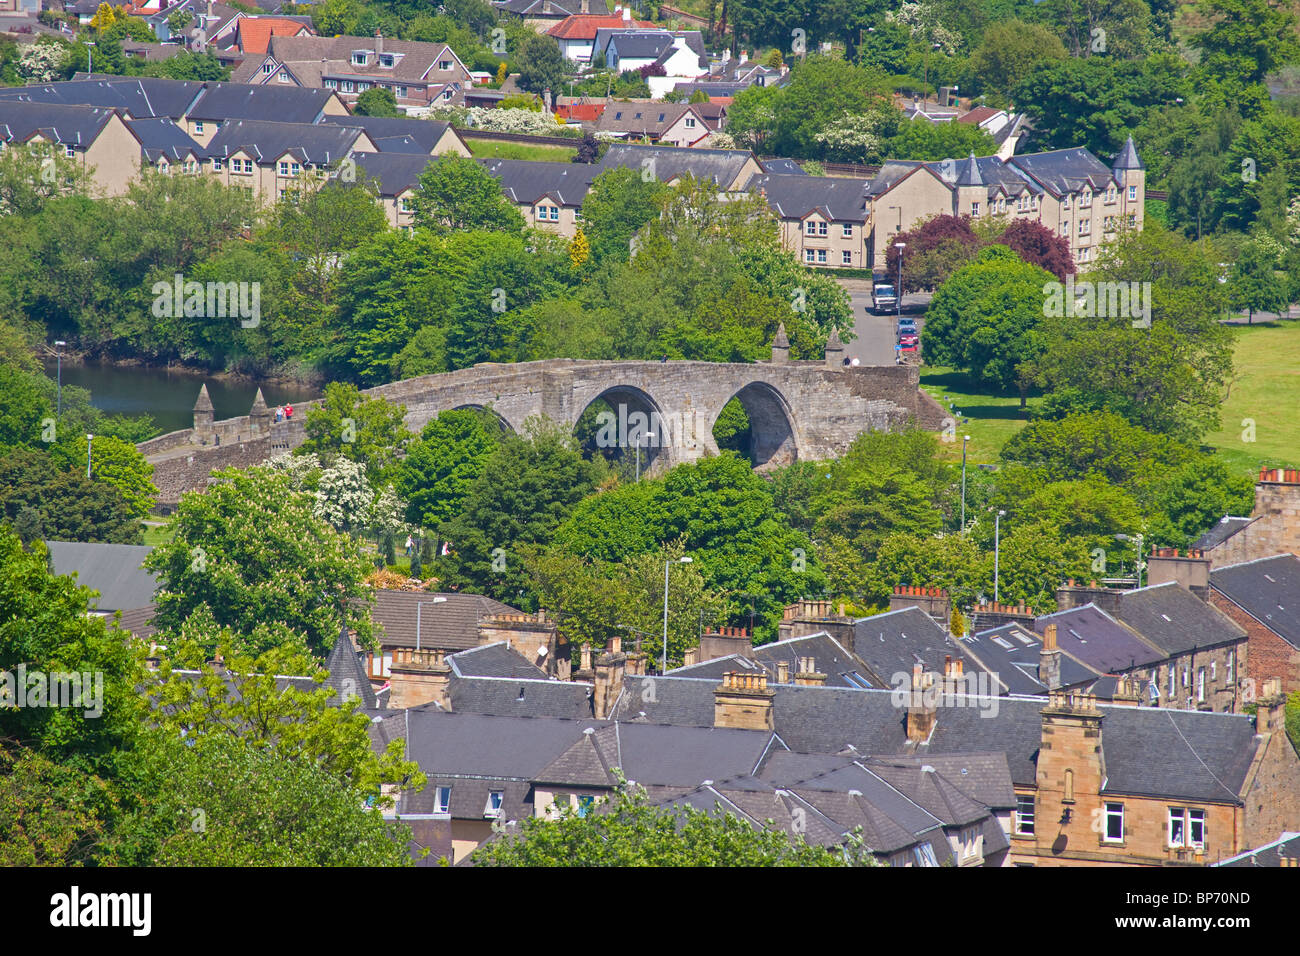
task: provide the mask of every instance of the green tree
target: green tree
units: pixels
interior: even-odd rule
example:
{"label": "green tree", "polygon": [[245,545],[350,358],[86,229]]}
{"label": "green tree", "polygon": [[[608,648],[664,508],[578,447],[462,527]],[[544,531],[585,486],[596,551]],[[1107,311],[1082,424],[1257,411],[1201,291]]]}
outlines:
{"label": "green tree", "polygon": [[972,153],[979,155],[988,155],[996,152],[997,144],[987,132],[976,125],[960,123],[936,123],[929,120],[921,119],[900,121],[896,134],[887,139],[884,149],[889,156],[912,160],[939,161],[946,158],[967,156]]}
{"label": "green tree", "polygon": [[645,178],[637,169],[617,167],[605,171],[596,176],[583,202],[583,217],[585,229],[591,244],[592,257],[598,263],[609,261],[627,261],[630,257],[630,244],[634,235],[657,216],[659,211],[658,200],[667,188],[654,177]]}
{"label": "green tree", "polygon": [[593,810],[568,808],[555,819],[527,818],[518,832],[484,844],[471,857],[475,866],[575,866],[580,867],[667,866],[874,866],[869,854],[855,837],[842,848],[808,846],[801,835],[790,836],[780,827],[759,829],[721,810],[710,813],[687,806],[658,807],[650,803],[643,790],[626,789],[616,793],[609,804]]}
{"label": "green tree", "polygon": [[518,85],[523,90],[539,94],[548,89],[557,96],[568,65],[556,41],[550,36],[531,33],[515,49],[513,59],[518,75]]}
{"label": "green tree", "polygon": [[299,455],[316,454],[327,458],[333,455],[342,455],[365,466],[372,481],[381,480],[397,462],[410,435],[404,424],[406,408],[381,397],[364,397],[354,385],[333,382],[327,385],[323,398],[306,410],[305,441],[293,452]]}
{"label": "green tree", "polygon": [[1059,38],[1042,25],[1025,23],[1014,19],[990,25],[970,57],[970,67],[979,88],[993,94],[1008,95],[1015,86],[1047,62],[1065,59],[1066,51]]}
{"label": "green tree", "polygon": [[395,96],[391,88],[382,86],[374,86],[359,94],[353,111],[358,115],[382,117],[399,117],[404,114],[398,109]]}
{"label": "green tree", "polygon": [[427,423],[418,438],[409,444],[406,456],[395,472],[395,489],[407,504],[406,519],[417,526],[435,529],[458,514],[464,502],[496,447],[500,428],[490,414],[474,410],[448,410]]}
{"label": "green tree", "polygon": [[1296,37],[1296,17],[1293,9],[1275,0],[1201,0],[1198,11],[1207,21],[1207,29],[1191,36],[1191,45],[1202,53],[1202,68],[1213,78],[1257,84],[1278,66],[1294,61],[1300,52]]}
{"label": "green tree", "polygon": [[371,565],[353,538],[337,532],[313,512],[314,496],[293,489],[290,476],[261,466],[242,471],[230,469],[215,473],[216,482],[205,491],[185,493],[170,524],[175,537],[150,553],[145,566],[160,578],[155,624],[162,631],[180,631],[188,619],[203,608],[217,626],[233,631],[250,651],[261,651],[285,642],[299,641],[320,658],[327,654],[345,623],[367,647],[374,640],[367,606],[371,593],[365,581]]}
{"label": "green tree", "polygon": [[67,446],[56,446],[55,452],[66,455],[71,468],[79,473],[83,473],[87,465],[88,448],[93,458],[90,470],[92,479],[105,483],[116,489],[136,518],[144,518],[157,500],[158,490],[152,481],[154,469],[136,449],[134,445],[109,435],[96,435],[89,442],[86,435],[76,435]]}
{"label": "green tree", "polygon": [[1265,234],[1259,234],[1244,244],[1231,272],[1229,279],[1231,285],[1230,300],[1235,308],[1246,310],[1249,324],[1253,322],[1254,311],[1281,313],[1290,303],[1289,291],[1278,271],[1279,261],[1283,253],[1281,244]]}
{"label": "green tree", "polygon": [[420,187],[413,200],[415,223],[438,234],[445,234],[463,230],[482,229],[516,234],[523,233],[524,218],[502,193],[499,182],[473,159],[446,154],[431,163],[420,176]]}
{"label": "green tree", "polygon": [[0,456],[0,510],[7,522],[16,525],[23,524],[23,538],[43,537],[51,540],[135,544],[142,544],[142,526],[133,510],[115,486],[85,477],[84,471],[62,471],[50,454],[41,450],[16,448]]}

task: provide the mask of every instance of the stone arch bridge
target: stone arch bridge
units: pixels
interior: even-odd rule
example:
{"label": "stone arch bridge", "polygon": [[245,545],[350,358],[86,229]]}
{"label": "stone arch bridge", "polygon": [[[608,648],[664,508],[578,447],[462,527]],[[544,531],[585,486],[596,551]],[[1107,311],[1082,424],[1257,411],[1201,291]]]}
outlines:
{"label": "stone arch bridge", "polygon": [[[784,349],[775,346],[771,363],[717,363],[690,361],[600,361],[555,359],[513,364],[483,364],[454,372],[422,376],[365,390],[363,394],[405,404],[407,426],[416,432],[445,409],[486,408],[517,432],[530,418],[544,417],[571,429],[598,398],[604,402],[596,436],[597,445],[642,446],[648,463],[657,470],[719,452],[712,431],[719,414],[733,397],[742,403],[751,423],[751,458],[759,468],[840,455],[862,431],[895,429],[914,417],[923,428],[939,429],[946,412],[918,387],[918,370],[912,366],[844,366],[838,341],[833,338],[824,361],[786,361]],[[297,405],[293,421],[276,423],[259,395],[249,416],[214,422],[205,389],[195,410],[195,427],[143,442],[138,448],[153,463],[162,507],[175,503],[183,491],[204,487],[209,472],[227,466],[247,467],[303,443],[303,422],[309,403]]]}

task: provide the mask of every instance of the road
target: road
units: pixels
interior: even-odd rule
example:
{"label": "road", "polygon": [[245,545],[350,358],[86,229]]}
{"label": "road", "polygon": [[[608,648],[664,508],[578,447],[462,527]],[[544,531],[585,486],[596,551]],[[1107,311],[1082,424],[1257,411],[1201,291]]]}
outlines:
{"label": "road", "polygon": [[[844,279],[839,281],[849,294],[853,313],[856,338],[845,346],[845,355],[851,360],[855,358],[863,365],[894,365],[896,356],[896,314],[876,315],[870,311],[871,301],[871,281],[863,279]],[[925,310],[931,298],[930,292],[904,296],[902,313],[916,317],[918,329],[923,328]]]}

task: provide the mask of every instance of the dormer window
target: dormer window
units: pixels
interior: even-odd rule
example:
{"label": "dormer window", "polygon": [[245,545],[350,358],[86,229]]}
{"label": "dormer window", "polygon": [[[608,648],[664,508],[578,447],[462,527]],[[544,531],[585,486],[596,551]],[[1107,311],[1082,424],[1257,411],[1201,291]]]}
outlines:
{"label": "dormer window", "polygon": [[273,62],[265,62],[262,67],[262,73],[267,76],[273,72],[275,67]]}
{"label": "dormer window", "polygon": [[1080,201],[1080,206],[1085,208],[1091,206],[1092,195],[1090,191],[1084,191],[1081,196]]}
{"label": "dormer window", "polygon": [[195,126],[195,133],[198,135],[202,135],[204,132],[204,125],[203,121],[196,121]]}
{"label": "dormer window", "polygon": [[70,144],[65,144],[65,156],[72,159],[75,155],[75,149],[74,145]]}
{"label": "dormer window", "polygon": [[290,75],[287,70],[281,70],[278,77],[279,82],[284,83],[290,82]]}
{"label": "dormer window", "polygon": [[369,56],[368,52],[362,51],[354,51],[351,60],[352,65],[357,66],[367,66]]}
{"label": "dormer window", "polygon": [[452,60],[440,60],[438,64],[438,71],[450,71],[452,68]]}
{"label": "dormer window", "polygon": [[448,89],[443,92],[442,97],[444,100],[449,101],[453,95],[453,91],[450,89]]}
{"label": "dormer window", "polygon": [[395,62],[393,54],[381,54],[379,57],[379,66],[386,68],[392,68]]}

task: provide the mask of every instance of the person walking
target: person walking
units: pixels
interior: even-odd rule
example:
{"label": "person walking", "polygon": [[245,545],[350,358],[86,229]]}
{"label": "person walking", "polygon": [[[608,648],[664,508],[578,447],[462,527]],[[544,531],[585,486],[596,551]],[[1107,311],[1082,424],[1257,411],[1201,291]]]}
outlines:
{"label": "person walking", "polygon": [[293,409],[292,405],[286,405],[285,410],[285,415],[286,419],[291,419],[293,414]]}

